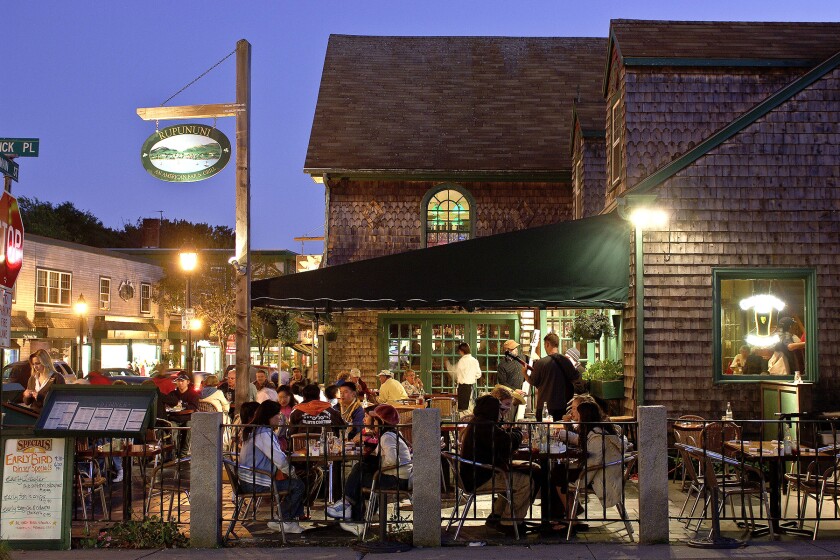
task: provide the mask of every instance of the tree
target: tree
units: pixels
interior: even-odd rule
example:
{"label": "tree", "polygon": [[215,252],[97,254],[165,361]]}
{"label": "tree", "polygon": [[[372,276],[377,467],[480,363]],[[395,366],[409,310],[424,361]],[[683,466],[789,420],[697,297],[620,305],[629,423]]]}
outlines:
{"label": "tree", "polygon": [[[189,245],[198,248],[235,248],[235,231],[227,226],[215,226],[204,223],[194,223],[184,220],[175,220],[163,219],[160,228],[160,248],[179,248]],[[138,219],[134,224],[124,224],[122,233],[124,246],[129,247],[142,247],[143,240],[142,235],[142,219]]]}
{"label": "tree", "polygon": [[123,238],[121,233],[105,226],[101,221],[90,212],[77,209],[72,203],[68,201],[58,204],[42,201],[37,198],[22,196],[18,200],[26,232],[51,238],[103,248],[122,246]]}
{"label": "tree", "polygon": [[299,314],[271,308],[259,307],[252,312],[251,329],[252,342],[256,344],[259,352],[260,364],[264,364],[266,350],[275,339],[280,347],[297,341],[298,327],[296,319]]}
{"label": "tree", "polygon": [[[195,309],[196,317],[202,320],[209,328],[211,338],[215,338],[220,346],[224,345],[227,335],[234,332],[236,319],[235,313],[234,270],[229,266],[208,266],[204,265],[193,271],[191,278],[191,306]],[[181,313],[185,307],[186,285],[186,273],[169,270],[163,278],[154,286],[153,298],[167,313]]]}

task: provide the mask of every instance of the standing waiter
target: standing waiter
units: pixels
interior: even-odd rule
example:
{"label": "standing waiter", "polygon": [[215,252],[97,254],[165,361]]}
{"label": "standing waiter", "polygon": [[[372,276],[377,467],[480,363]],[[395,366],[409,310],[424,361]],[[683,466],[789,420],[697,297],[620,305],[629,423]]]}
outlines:
{"label": "standing waiter", "polygon": [[457,385],[457,392],[458,410],[463,411],[469,409],[476,381],[481,377],[482,373],[478,360],[471,353],[469,343],[463,342],[458,345],[457,351],[460,357],[454,368],[449,361],[445,360],[444,364]]}
{"label": "standing waiter", "polygon": [[546,356],[536,361],[533,365],[533,370],[528,377],[530,383],[538,389],[536,416],[538,421],[542,421],[543,404],[547,403],[548,412],[555,418],[561,418],[565,413],[568,400],[572,398],[573,394],[583,392],[584,387],[581,376],[567,357],[559,353],[559,338],[556,333],[550,332],[543,339]]}

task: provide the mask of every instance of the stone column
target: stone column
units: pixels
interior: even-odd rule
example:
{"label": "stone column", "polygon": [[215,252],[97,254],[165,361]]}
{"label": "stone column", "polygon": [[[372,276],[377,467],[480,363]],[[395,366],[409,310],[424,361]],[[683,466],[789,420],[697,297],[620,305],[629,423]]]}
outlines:
{"label": "stone column", "polygon": [[638,453],[639,489],[639,541],[644,544],[665,543],[669,542],[668,477],[667,436],[667,412],[664,406],[642,406],[637,408],[638,420]]}
{"label": "stone column", "polygon": [[191,427],[191,470],[192,474],[190,482],[190,538],[191,546],[197,548],[215,548],[221,544],[222,482],[221,472],[222,468],[222,439],[221,435],[222,413],[201,413],[192,414]]}
{"label": "stone column", "polygon": [[413,478],[413,542],[414,546],[433,547],[441,547],[441,474],[440,426],[441,418],[439,409],[417,409],[412,412]]}

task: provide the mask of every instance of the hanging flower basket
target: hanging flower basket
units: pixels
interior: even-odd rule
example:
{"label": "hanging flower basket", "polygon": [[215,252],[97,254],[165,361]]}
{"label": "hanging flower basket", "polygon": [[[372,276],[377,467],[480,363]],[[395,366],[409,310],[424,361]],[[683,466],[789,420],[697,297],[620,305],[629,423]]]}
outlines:
{"label": "hanging flower basket", "polygon": [[577,341],[597,341],[603,336],[614,337],[614,331],[611,319],[603,313],[599,313],[587,314],[583,313],[574,318],[570,334],[571,338]]}

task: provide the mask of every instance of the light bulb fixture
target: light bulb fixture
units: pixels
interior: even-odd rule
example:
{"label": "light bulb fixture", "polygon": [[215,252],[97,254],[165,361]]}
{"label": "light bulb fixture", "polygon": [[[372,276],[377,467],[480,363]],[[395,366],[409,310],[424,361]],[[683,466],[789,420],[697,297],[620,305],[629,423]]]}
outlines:
{"label": "light bulb fixture", "polygon": [[190,320],[189,325],[190,330],[195,331],[199,330],[202,328],[203,324],[201,319],[194,318]]}
{"label": "light bulb fixture", "polygon": [[240,262],[235,255],[234,257],[229,258],[228,263],[233,266],[237,273],[244,276],[247,272],[247,262]]}
{"label": "light bulb fixture", "polygon": [[785,302],[770,294],[758,294],[741,300],[739,304],[742,310],[754,309],[756,313],[763,314],[771,313],[774,308],[777,311],[782,311],[786,306]]}
{"label": "light bulb fixture", "polygon": [[187,272],[192,272],[196,268],[198,260],[198,256],[196,252],[191,250],[185,250],[179,253],[180,266],[183,270]]}
{"label": "light bulb fixture", "polygon": [[748,334],[745,339],[748,345],[760,348],[768,348],[774,346],[780,342],[780,337],[776,334],[766,336],[755,334]]}
{"label": "light bulb fixture", "polygon": [[84,297],[80,293],[80,297],[74,305],[74,309],[76,313],[81,316],[86,314],[88,310],[88,305]]}
{"label": "light bulb fixture", "polygon": [[644,206],[633,209],[630,214],[629,218],[634,227],[644,230],[649,229],[662,229],[668,224],[668,215],[663,209]]}

